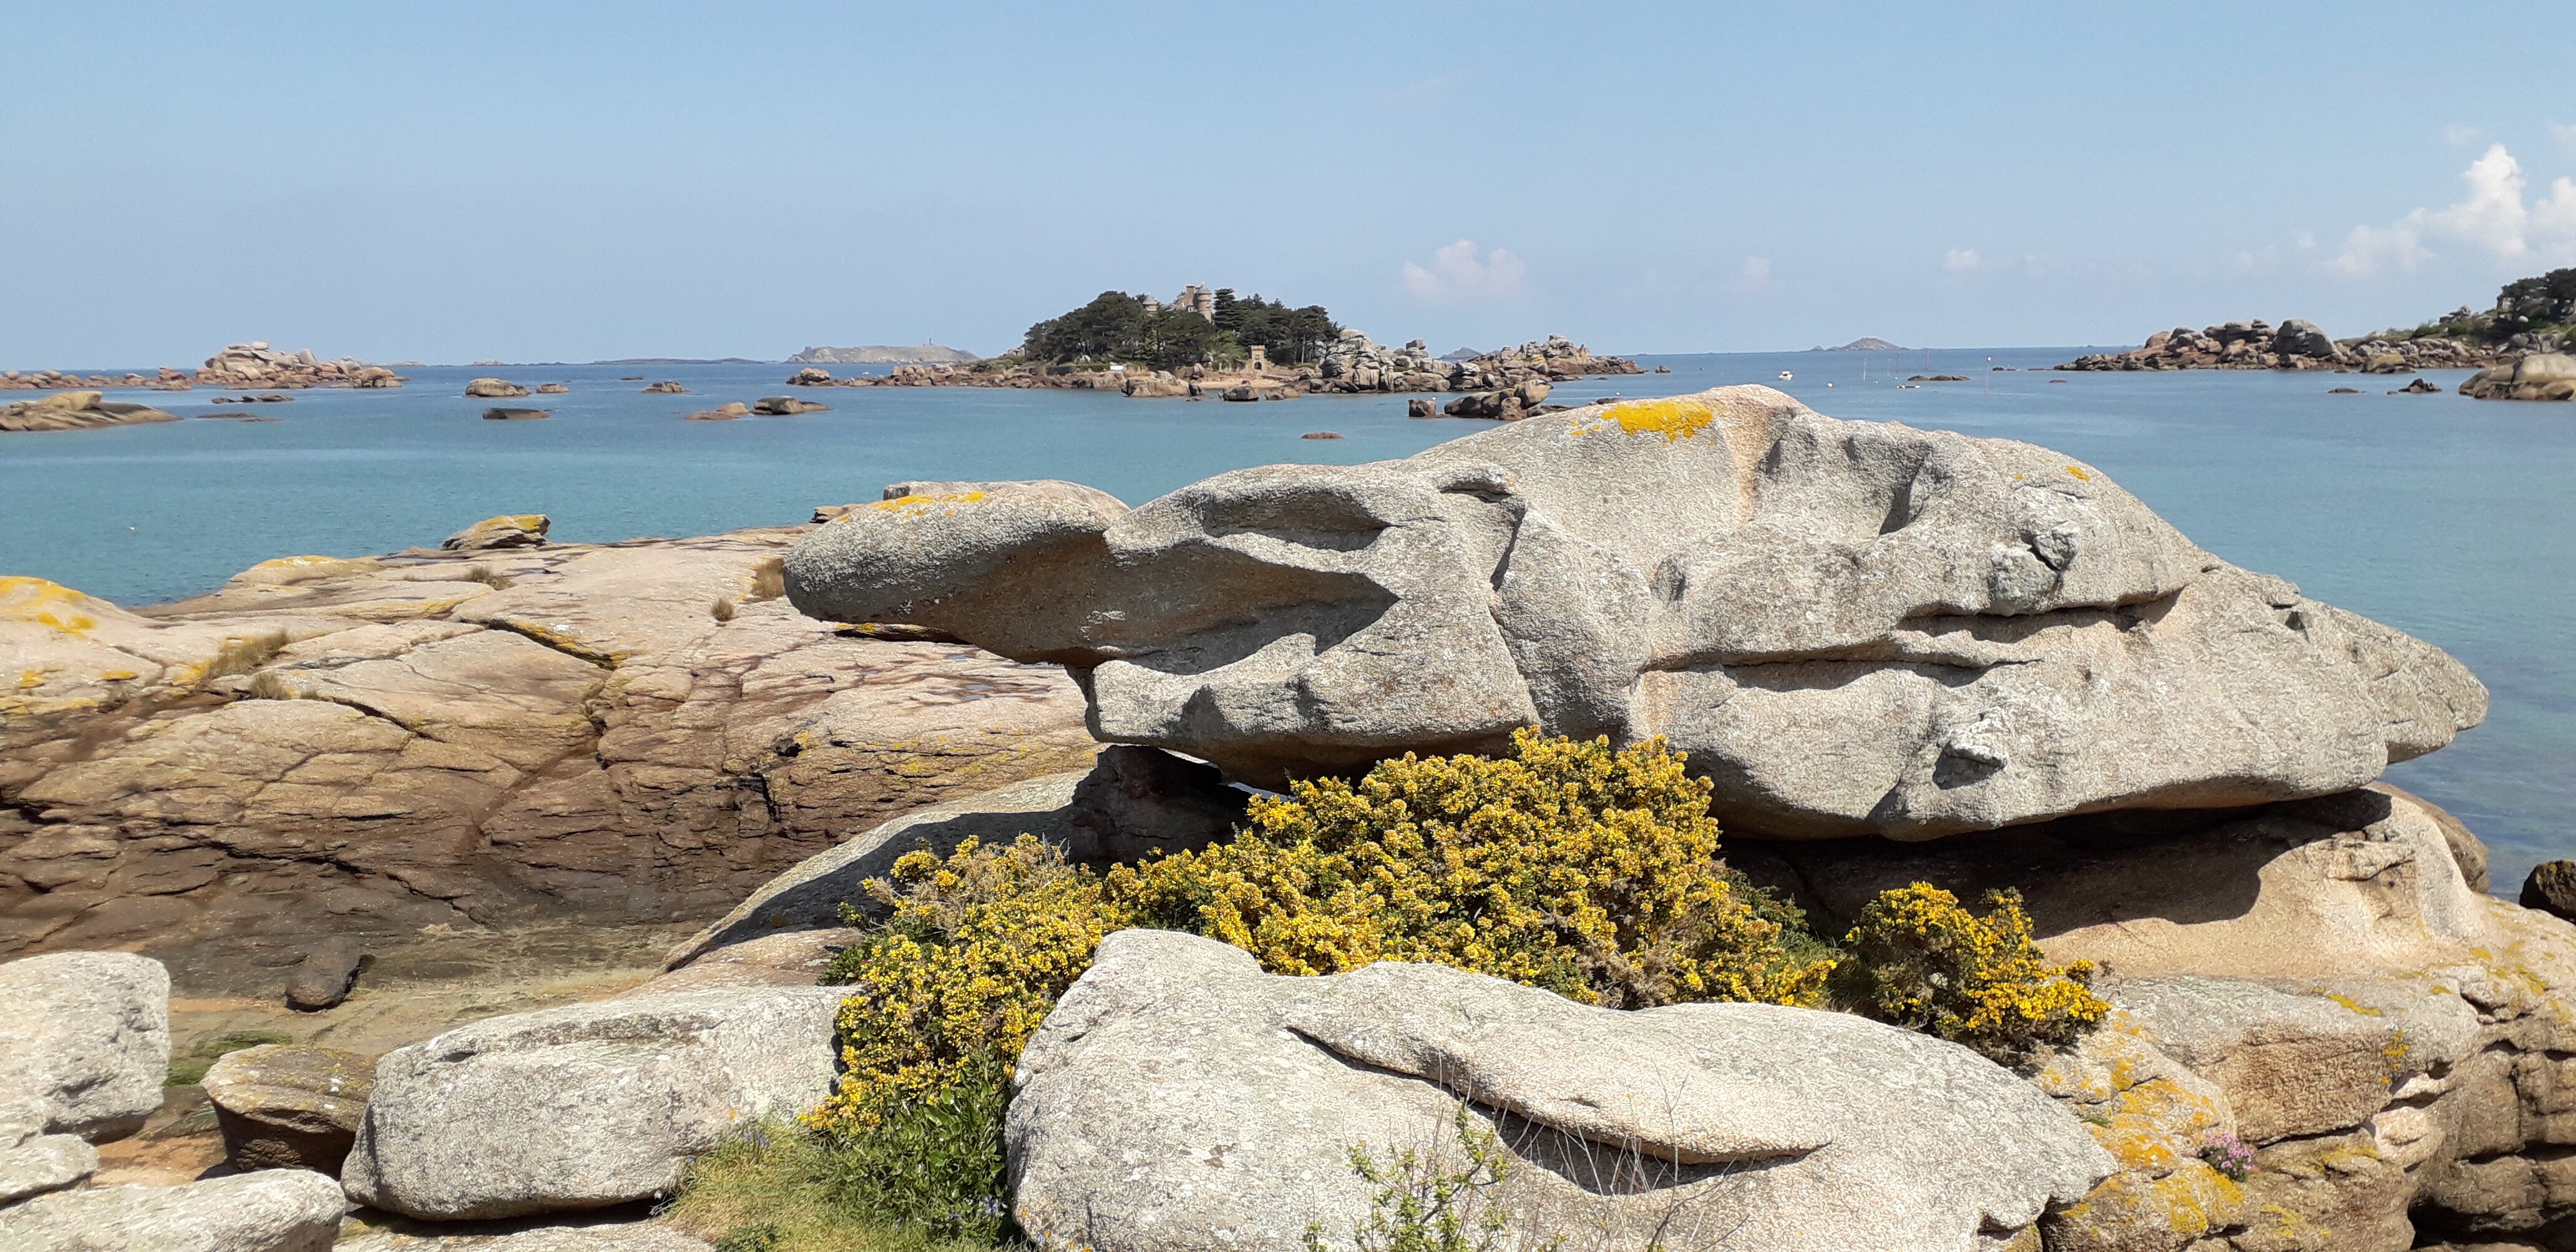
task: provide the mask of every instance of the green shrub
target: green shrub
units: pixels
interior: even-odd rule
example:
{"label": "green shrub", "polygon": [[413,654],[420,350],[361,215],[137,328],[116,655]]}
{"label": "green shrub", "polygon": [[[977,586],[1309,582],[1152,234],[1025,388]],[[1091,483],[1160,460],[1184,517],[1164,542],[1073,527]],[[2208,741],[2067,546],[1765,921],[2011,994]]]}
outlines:
{"label": "green shrub", "polygon": [[725,1249],[765,1252],[992,1252],[993,1240],[942,1238],[918,1223],[904,1224],[880,1214],[853,1194],[848,1182],[850,1146],[841,1141],[769,1122],[691,1162],[678,1190],[659,1214],[665,1222]]}
{"label": "green shrub", "polygon": [[920,1099],[879,1104],[876,1124],[838,1136],[826,1175],[836,1192],[854,1208],[901,1228],[922,1230],[935,1239],[998,1242],[1008,1230],[1008,1183],[1003,1134],[1010,1069],[989,1049],[967,1059],[948,1088]]}
{"label": "green shrub", "polygon": [[2109,1006],[2089,989],[2093,968],[2086,962],[2052,965],[2031,938],[2031,922],[2016,891],[1988,892],[1984,917],[1971,913],[1949,892],[1921,882],[1879,893],[1844,939],[1848,955],[1831,980],[1837,1000],[1865,1016],[1961,1043],[2001,1063],[2017,1063],[2042,1046],[2067,1044],[2106,1015]]}
{"label": "green shrub", "polygon": [[[1463,1101],[1453,1109],[1451,1128],[1460,1145],[1462,1161],[1406,1148],[1381,1163],[1364,1144],[1351,1148],[1351,1170],[1374,1188],[1369,1215],[1354,1225],[1349,1236],[1355,1252],[1488,1252],[1506,1245],[1505,1235],[1512,1223],[1512,1212],[1487,1194],[1510,1177],[1513,1162],[1493,1131],[1477,1126]],[[1307,1252],[1329,1252],[1320,1223],[1311,1223],[1303,1236]]]}

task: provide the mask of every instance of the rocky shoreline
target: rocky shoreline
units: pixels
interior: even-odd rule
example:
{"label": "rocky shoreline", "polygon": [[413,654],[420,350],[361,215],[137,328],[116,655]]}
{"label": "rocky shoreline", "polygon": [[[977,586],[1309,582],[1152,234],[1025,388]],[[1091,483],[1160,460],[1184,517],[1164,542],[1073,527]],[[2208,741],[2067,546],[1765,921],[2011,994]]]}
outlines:
{"label": "rocky shoreline", "polygon": [[2429,369],[2481,367],[2510,359],[2513,354],[2460,340],[2440,337],[2391,338],[2384,335],[2335,340],[2307,320],[2292,318],[2276,328],[2259,319],[2231,322],[2199,329],[2180,327],[2151,334],[2141,348],[2124,352],[2085,355],[2055,368],[2062,371],[2121,371],[2199,369],[2324,370],[2398,375]]}
{"label": "rocky shoreline", "polygon": [[[1542,1234],[1770,1252],[1876,1247],[1984,1252],[2540,1252],[2576,1226],[2562,1167],[2576,1136],[2576,925],[2493,897],[2476,835],[2378,775],[2480,723],[2486,690],[2442,650],[2204,552],[2095,468],[2038,446],[1820,416],[1768,387],[1538,412],[1399,461],[1225,473],[1136,506],[1070,482],[903,482],[814,524],[623,544],[551,545],[541,515],[489,519],[432,551],[265,562],[196,600],[129,611],[32,578],[1,583],[0,792],[0,1032],[18,1061],[0,1080],[1,1238],[51,1248],[92,1230],[221,1227],[232,1249],[387,1248],[519,1222],[534,1247],[740,1248],[759,1223],[707,1226],[667,1201],[709,1154],[830,1099],[858,987],[816,986],[900,856],[1029,838],[1087,866],[1214,847],[1246,820],[1243,787],[1355,775],[1392,756],[1510,752],[1520,728],[1684,748],[1736,872],[1839,936],[1897,891],[2011,895],[2047,961],[2084,963],[2099,1020],[2008,1065],[1916,1024],[1714,995],[1620,1010],[1448,964],[1361,960],[1337,973],[1281,973],[1233,941],[1130,926],[1085,940],[1082,969],[1015,1055],[1003,1124],[1008,1213],[1037,1247],[1298,1252],[1383,1210],[1351,1154],[1444,1131],[1503,1164],[1480,1192]],[[510,946],[550,925],[606,937],[591,969],[634,960],[631,936],[694,926],[653,969],[521,1002],[444,1001],[376,1031],[231,1054],[201,1080],[232,1175],[162,1186],[83,1186],[140,1126],[170,1127],[162,1087],[208,997],[358,992],[322,1014],[356,1016],[380,977],[331,944],[353,938],[395,971],[442,947]]]}
{"label": "rocky shoreline", "polygon": [[207,360],[201,368],[192,372],[162,366],[151,375],[136,374],[83,376],[59,371],[0,372],[0,390],[67,390],[146,387],[157,390],[183,391],[199,385],[227,390],[336,387],[372,389],[398,387],[405,381],[391,369],[350,359],[322,360],[309,351],[288,352],[271,349],[265,341],[231,344]]}

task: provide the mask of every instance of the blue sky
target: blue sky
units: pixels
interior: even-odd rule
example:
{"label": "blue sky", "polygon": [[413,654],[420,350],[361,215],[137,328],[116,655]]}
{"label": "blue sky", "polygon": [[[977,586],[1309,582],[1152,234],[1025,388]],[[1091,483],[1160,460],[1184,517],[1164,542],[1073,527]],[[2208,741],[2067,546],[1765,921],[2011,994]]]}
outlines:
{"label": "blue sky", "polygon": [[2500,281],[2576,261],[2575,26],[2559,5],[1110,5],[168,5],[13,0],[0,19],[0,367],[191,364],[232,338],[380,360],[559,359],[662,355],[779,357],[807,344],[937,341],[993,353],[1041,318],[1110,288],[1168,293],[1198,281],[1321,304],[1382,340],[1489,346],[1557,331],[1617,351],[1765,350],[1871,335],[1934,346],[2134,342],[2162,325],[2306,315],[2341,335],[2491,300]]}

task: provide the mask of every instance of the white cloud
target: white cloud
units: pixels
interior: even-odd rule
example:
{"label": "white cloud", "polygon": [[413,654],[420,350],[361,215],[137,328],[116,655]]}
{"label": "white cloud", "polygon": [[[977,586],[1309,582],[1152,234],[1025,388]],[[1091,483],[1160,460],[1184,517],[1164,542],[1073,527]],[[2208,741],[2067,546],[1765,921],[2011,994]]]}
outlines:
{"label": "white cloud", "polygon": [[1521,259],[1499,246],[1479,257],[1476,244],[1463,239],[1435,251],[1429,268],[1408,261],[1400,273],[1405,289],[1417,297],[1429,301],[1505,298],[1519,293],[1527,270]]}
{"label": "white cloud", "polygon": [[1747,257],[1740,266],[1739,287],[1744,290],[1754,290],[1767,285],[1772,277],[1771,263],[1764,257]]}
{"label": "white cloud", "polygon": [[1985,262],[1975,249],[1952,248],[1947,250],[1942,267],[1951,272],[1968,272],[1979,268]]}
{"label": "white cloud", "polygon": [[2551,261],[2576,255],[2576,180],[2564,177],[2555,180],[2547,197],[2526,206],[2524,195],[2528,181],[2520,164],[2501,143],[2490,146],[2461,176],[2468,193],[2461,202],[2439,209],[2420,208],[2386,227],[2356,226],[2339,254],[2323,266],[2329,271],[2364,278],[2387,268],[2412,270],[2437,255],[2425,246],[2426,240],[2458,242],[2485,251],[2501,262]]}

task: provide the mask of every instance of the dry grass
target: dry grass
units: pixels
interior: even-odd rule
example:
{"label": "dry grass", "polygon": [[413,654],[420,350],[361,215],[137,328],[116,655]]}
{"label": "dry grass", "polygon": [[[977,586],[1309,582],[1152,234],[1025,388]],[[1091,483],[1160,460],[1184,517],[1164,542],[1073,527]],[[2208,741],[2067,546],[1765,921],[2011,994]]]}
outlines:
{"label": "dry grass", "polygon": [[734,600],[729,597],[718,597],[710,607],[711,616],[719,623],[729,622],[735,618],[737,611]]}
{"label": "dry grass", "polygon": [[487,563],[477,563],[468,569],[463,577],[465,581],[481,583],[497,590],[506,589],[514,585],[515,580],[509,576],[499,572]]}
{"label": "dry grass", "polygon": [[767,600],[779,598],[785,595],[782,558],[773,557],[765,560],[755,569],[751,591],[747,598],[751,600]]}
{"label": "dry grass", "polygon": [[245,692],[247,699],[288,700],[301,698],[298,692],[287,684],[276,670],[263,670],[252,677]]}
{"label": "dry grass", "polygon": [[216,655],[207,665],[203,677],[209,679],[248,673],[265,664],[286,646],[288,639],[284,631],[271,631],[258,634],[226,638],[221,644]]}

